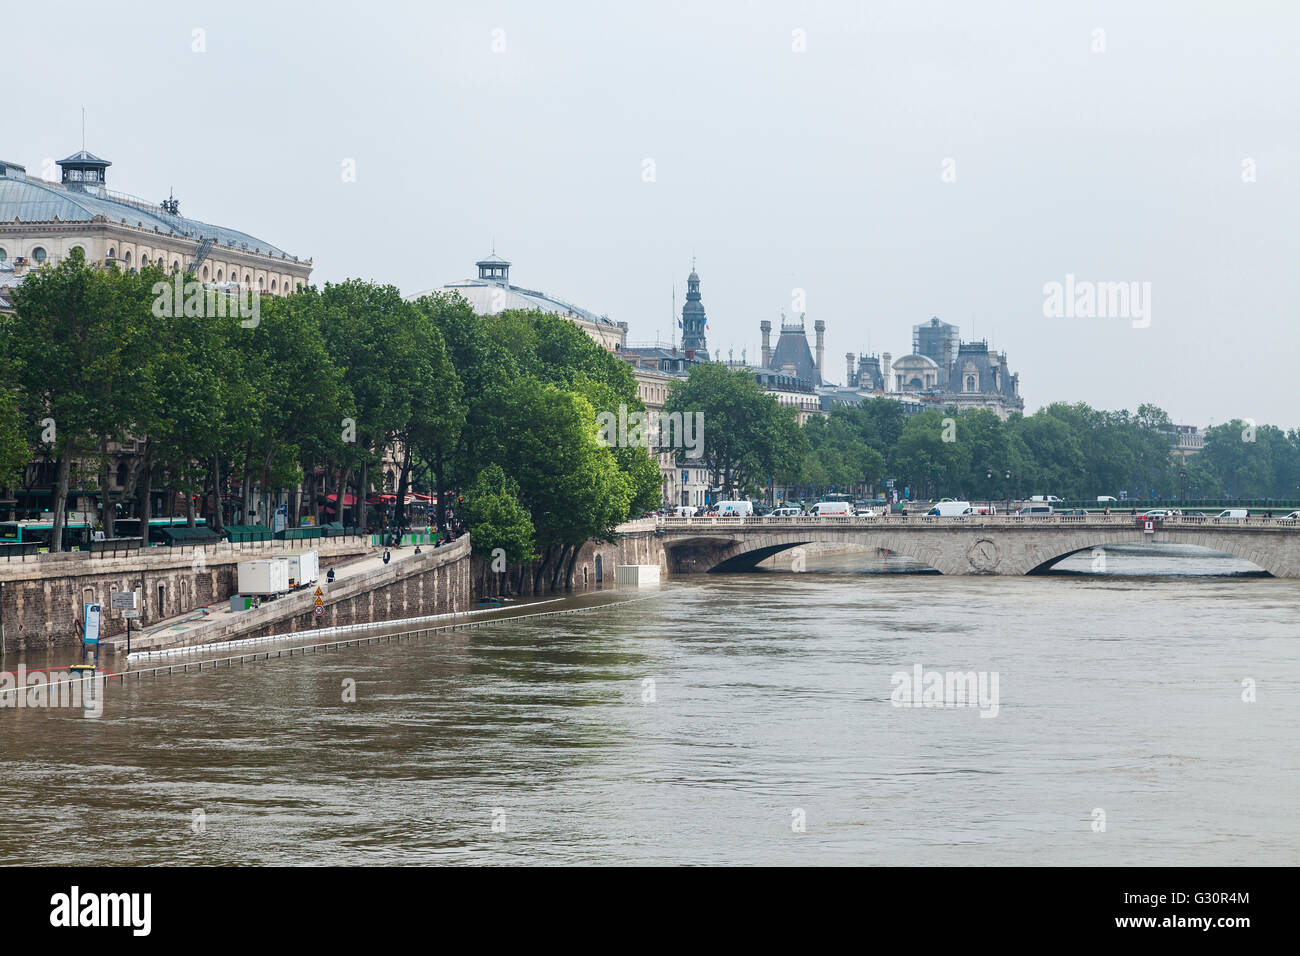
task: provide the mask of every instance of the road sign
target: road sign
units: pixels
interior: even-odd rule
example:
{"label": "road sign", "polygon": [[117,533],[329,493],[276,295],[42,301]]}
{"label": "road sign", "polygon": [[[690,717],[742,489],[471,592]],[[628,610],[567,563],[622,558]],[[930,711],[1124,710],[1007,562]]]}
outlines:
{"label": "road sign", "polygon": [[323,597],[324,593],[322,589],[318,586],[314,593],[317,598]]}
{"label": "road sign", "polygon": [[123,612],[123,617],[129,619],[139,619],[141,615],[140,609],[125,609]]}
{"label": "road sign", "polygon": [[315,616],[321,616],[323,613],[323,605],[317,605],[314,610]]}
{"label": "road sign", "polygon": [[119,591],[113,593],[111,597],[111,608],[114,610],[126,611],[138,608],[138,593],[134,591]]}
{"label": "road sign", "polygon": [[323,607],[323,598],[317,597],[314,602],[317,609]]}

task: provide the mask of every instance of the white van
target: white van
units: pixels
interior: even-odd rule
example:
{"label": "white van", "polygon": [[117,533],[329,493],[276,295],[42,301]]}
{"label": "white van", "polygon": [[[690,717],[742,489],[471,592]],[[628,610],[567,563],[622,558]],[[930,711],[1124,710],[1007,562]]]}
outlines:
{"label": "white van", "polygon": [[795,506],[785,506],[774,509],[767,517],[796,517],[803,514],[802,508]]}
{"label": "white van", "polygon": [[1054,513],[1053,506],[1046,504],[1027,505],[1016,512],[1017,515],[1025,516],[1034,515],[1050,515]]}
{"label": "white van", "polygon": [[716,506],[718,517],[748,517],[753,515],[753,507],[751,501],[745,500],[743,501],[719,501]]}
{"label": "white van", "polygon": [[1216,517],[1219,518],[1232,518],[1243,519],[1248,517],[1248,509],[1228,509],[1220,512]]}
{"label": "white van", "polygon": [[1096,503],[1114,503],[1118,500],[1111,496],[1106,495],[1096,496]]}
{"label": "white van", "polygon": [[931,516],[960,516],[974,514],[974,510],[968,501],[945,501],[938,504],[926,513]]}
{"label": "white van", "polygon": [[845,501],[833,502],[823,501],[813,505],[808,513],[813,516],[828,517],[847,517],[852,516],[853,512],[851,505]]}

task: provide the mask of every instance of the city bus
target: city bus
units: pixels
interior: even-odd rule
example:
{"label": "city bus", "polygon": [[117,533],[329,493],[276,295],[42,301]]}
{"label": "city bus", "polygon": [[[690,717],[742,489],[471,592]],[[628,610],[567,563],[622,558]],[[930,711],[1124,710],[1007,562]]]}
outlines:
{"label": "city bus", "polygon": [[[0,543],[37,543],[40,547],[48,549],[52,540],[53,528],[53,519],[43,518],[17,521],[0,522]],[[93,525],[83,520],[66,523],[63,532],[63,545],[65,549],[77,547],[89,541],[93,530]]]}
{"label": "city bus", "polygon": [[[183,516],[151,518],[149,522],[149,529],[148,544],[160,544],[166,543],[162,531],[170,527],[185,527],[188,523],[187,518]],[[114,519],[114,537],[141,537],[141,519],[137,517]],[[195,517],[195,527],[207,527],[207,522],[205,518]]]}

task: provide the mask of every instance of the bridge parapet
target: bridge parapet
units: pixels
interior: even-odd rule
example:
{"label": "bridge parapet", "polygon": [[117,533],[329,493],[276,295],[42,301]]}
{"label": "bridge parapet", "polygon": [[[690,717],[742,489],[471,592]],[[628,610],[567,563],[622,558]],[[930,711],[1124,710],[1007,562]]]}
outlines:
{"label": "bridge parapet", "polygon": [[1255,529],[1300,529],[1300,520],[1274,517],[1221,518],[1212,516],[1178,516],[1149,518],[1127,514],[1051,515],[983,515],[961,516],[897,515],[870,517],[793,516],[789,517],[661,517],[656,520],[659,530],[710,527],[735,529],[770,528],[774,527],[808,529],[835,527],[852,527],[856,528],[929,526],[961,528],[978,527],[1012,527],[1035,526],[1131,528],[1143,526],[1148,519],[1158,528],[1197,527],[1237,527]]}

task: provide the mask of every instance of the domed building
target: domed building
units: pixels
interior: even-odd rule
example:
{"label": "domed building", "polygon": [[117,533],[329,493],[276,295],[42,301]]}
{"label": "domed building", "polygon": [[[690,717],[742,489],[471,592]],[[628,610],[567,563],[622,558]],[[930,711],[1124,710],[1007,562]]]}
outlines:
{"label": "domed building", "polygon": [[183,270],[206,282],[231,283],[273,294],[286,294],[307,283],[312,269],[312,260],[299,258],[268,242],[241,231],[181,216],[179,201],[173,198],[154,203],[107,189],[107,168],[113,164],[83,149],[56,163],[61,169],[60,183],[27,175],[24,165],[0,160],[0,264],[19,278],[31,269],[56,264],[74,249],[80,249],[89,262],[111,262],[128,271],[154,264],[170,271]]}
{"label": "domed building", "polygon": [[439,288],[426,290],[406,297],[411,300],[437,292],[455,292],[465,299],[477,314],[485,316],[508,310],[537,310],[561,316],[575,323],[595,341],[610,351],[621,352],[626,345],[627,323],[611,321],[606,315],[599,315],[557,297],[535,290],[514,285],[509,281],[512,263],[497,255],[494,249],[491,254],[475,263],[478,273],[477,277],[449,283]]}

